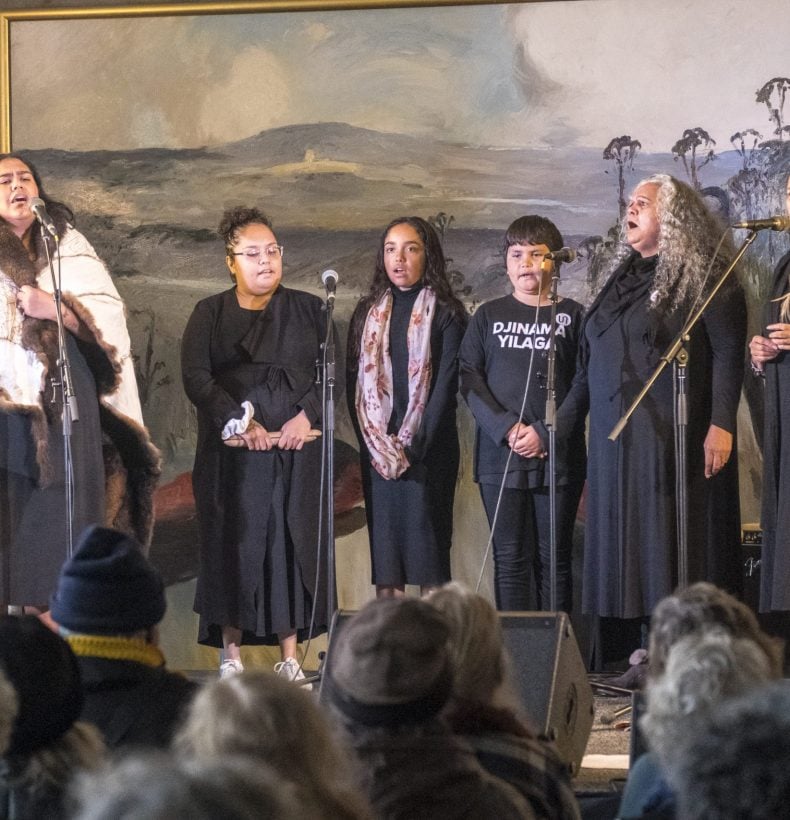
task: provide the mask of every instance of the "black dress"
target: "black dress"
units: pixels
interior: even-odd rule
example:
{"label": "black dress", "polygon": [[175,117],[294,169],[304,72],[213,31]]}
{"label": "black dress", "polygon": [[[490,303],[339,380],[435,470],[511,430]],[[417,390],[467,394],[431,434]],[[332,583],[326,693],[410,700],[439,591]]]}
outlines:
{"label": "black dress", "polygon": [[[415,584],[427,586],[439,585],[450,580],[450,551],[452,536],[454,494],[460,456],[456,420],[458,377],[458,352],[465,325],[449,308],[437,302],[430,338],[432,374],[429,396],[421,422],[406,453],[411,467],[396,480],[386,480],[371,466],[368,451],[359,429],[355,407],[356,371],[347,375],[349,408],[360,445],[360,459],[372,564],[372,583],[384,586]],[[408,405],[408,358],[406,338],[411,312],[421,287],[417,286],[408,291],[392,288],[393,302],[390,324],[390,345],[393,376],[393,408],[388,427],[388,433],[398,433]],[[356,311],[350,326],[355,325]]]}
{"label": "black dress", "polygon": [[[790,354],[784,350],[773,360],[765,364],[765,420],[763,454],[764,464],[761,525],[763,533],[761,575],[760,611],[790,611]],[[780,260],[776,269],[770,299],[781,297],[790,290],[790,252]],[[769,301],[765,307],[763,334],[766,325],[781,322],[779,304]]]}
{"label": "black dress", "polygon": [[[659,358],[681,327],[686,313],[649,309],[657,256],[645,260],[634,253],[615,271],[587,313],[580,351],[581,364],[570,393],[558,412],[558,430],[589,407],[588,487],[582,605],[584,613],[617,618],[636,618],[649,615],[659,600],[672,592],[677,583],[677,555],[672,367],[667,367],[614,443],[607,437],[657,365]],[[737,594],[741,585],[740,530],[737,460],[734,456],[714,478],[705,479],[703,443],[711,423],[735,435],[736,414],[742,382],[746,327],[745,301],[741,289],[733,284],[718,294],[694,330],[689,344],[688,389],[688,580],[708,580]]]}
{"label": "black dress", "polygon": [[233,289],[198,302],[184,332],[182,351],[182,372],[186,393],[198,410],[198,434],[193,481],[201,538],[201,559],[194,609],[201,616],[199,642],[220,647],[222,626],[241,628],[243,643],[276,644],[278,635],[296,629],[300,640],[306,638],[314,600],[316,605],[314,635],[325,630],[327,621],[326,560],[324,549],[318,559],[319,482],[321,441],[307,442],[301,451],[273,449],[265,452],[224,446],[220,433],[230,419],[242,417],[241,403],[251,401],[255,419],[272,432],[303,409],[314,428],[321,423],[321,388],[316,383],[316,366],[326,323],[320,298],[280,286],[263,312],[241,309]]}

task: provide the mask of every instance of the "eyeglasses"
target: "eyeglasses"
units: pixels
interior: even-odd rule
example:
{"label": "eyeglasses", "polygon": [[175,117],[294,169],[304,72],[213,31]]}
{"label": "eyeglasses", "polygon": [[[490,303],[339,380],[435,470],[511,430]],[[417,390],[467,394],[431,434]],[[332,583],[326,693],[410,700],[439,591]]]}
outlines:
{"label": "eyeglasses", "polygon": [[239,252],[230,251],[230,255],[237,256],[244,256],[251,259],[267,258],[271,260],[283,256],[284,247],[279,245],[271,245],[264,248],[252,247],[247,248]]}

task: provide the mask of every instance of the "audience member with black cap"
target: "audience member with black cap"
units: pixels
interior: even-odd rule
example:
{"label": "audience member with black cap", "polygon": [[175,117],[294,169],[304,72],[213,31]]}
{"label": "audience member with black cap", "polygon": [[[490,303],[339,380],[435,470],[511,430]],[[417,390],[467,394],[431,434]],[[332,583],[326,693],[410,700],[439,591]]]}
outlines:
{"label": "audience member with black cap", "polygon": [[97,725],[110,749],[122,746],[167,746],[183,710],[195,691],[194,685],[181,675],[167,671],[164,657],[158,646],[157,625],[165,615],[166,603],[162,579],[145,557],[139,545],[129,537],[114,530],[93,526],[85,531],[73,556],[64,565],[51,605],[51,615],[77,657],[84,691],[82,718]]}
{"label": "audience member with black cap", "polygon": [[0,762],[0,817],[22,820],[48,820],[65,816],[64,795],[72,775],[78,771],[96,769],[103,760],[105,750],[98,731],[92,726],[78,720],[83,701],[76,659],[66,643],[34,616],[15,616],[1,615],[0,620],[0,668],[13,689],[12,695],[4,686],[0,709],[4,711],[0,725],[7,725],[8,709],[14,715],[10,735],[4,730],[7,747]]}
{"label": "audience member with black cap", "polygon": [[524,798],[509,785],[483,771],[472,749],[454,736],[438,715],[452,692],[452,673],[448,650],[449,629],[443,615],[429,603],[413,598],[373,600],[353,616],[333,640],[331,661],[325,672],[324,687],[336,718],[356,754],[358,779],[377,816],[385,820],[431,818],[470,818],[495,817],[499,820],[535,817]]}

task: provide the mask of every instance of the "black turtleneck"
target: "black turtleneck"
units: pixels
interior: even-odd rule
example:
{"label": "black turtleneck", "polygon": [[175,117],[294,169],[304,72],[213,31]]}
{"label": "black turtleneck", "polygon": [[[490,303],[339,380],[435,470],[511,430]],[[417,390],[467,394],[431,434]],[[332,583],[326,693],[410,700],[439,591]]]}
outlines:
{"label": "black turtleneck", "polygon": [[407,337],[411,314],[418,295],[423,287],[423,283],[419,282],[407,290],[402,290],[396,286],[391,287],[393,298],[389,337],[393,380],[393,408],[388,427],[388,433],[397,433],[405,416],[409,401],[408,372],[409,355],[407,341]]}

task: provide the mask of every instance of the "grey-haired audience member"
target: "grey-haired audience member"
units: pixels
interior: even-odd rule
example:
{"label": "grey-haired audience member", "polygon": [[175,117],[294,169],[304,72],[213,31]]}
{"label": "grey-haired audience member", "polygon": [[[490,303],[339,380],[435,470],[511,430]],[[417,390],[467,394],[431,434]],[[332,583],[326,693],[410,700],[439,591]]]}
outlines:
{"label": "grey-haired audience member", "polygon": [[414,598],[372,600],[356,613],[333,638],[330,659],[323,682],[333,713],[356,755],[358,783],[372,803],[376,816],[385,820],[404,820],[496,817],[501,820],[536,816],[521,794],[510,785],[484,771],[471,748],[453,735],[439,714],[452,693],[453,672],[448,647],[450,632],[446,618],[430,603]]}
{"label": "grey-haired audience member", "polygon": [[325,816],[338,820],[363,820],[372,816],[369,806],[352,785],[347,759],[337,747],[324,718],[317,708],[314,697],[292,682],[267,672],[246,670],[242,673],[209,683],[198,693],[190,707],[185,721],[174,741],[174,748],[181,756],[209,763],[233,755],[260,762],[277,772],[284,782],[295,782],[299,798],[324,807]]}
{"label": "grey-haired audience member", "polygon": [[[76,659],[66,643],[36,617],[0,615],[0,669],[5,677],[0,700],[2,735],[7,745],[0,763],[0,816],[17,820],[53,820],[64,816],[63,799],[68,783],[75,772],[97,768],[103,760],[105,749],[98,732],[94,727],[78,720],[82,705],[82,696]],[[7,730],[10,714],[14,717],[9,737]],[[6,683],[12,687],[13,692],[9,693]]]}
{"label": "grey-haired audience member", "polygon": [[230,757],[210,762],[178,759],[160,752],[150,752],[143,755],[131,756],[91,777],[80,778],[74,789],[74,820],[322,820],[329,816],[319,804],[309,805],[297,799],[294,786],[282,780],[279,774],[259,761],[235,757]]}
{"label": "grey-haired audience member", "polygon": [[579,808],[571,787],[569,766],[549,744],[539,739],[518,715],[521,708],[509,679],[509,661],[505,647],[498,613],[486,599],[453,582],[432,593],[427,600],[446,617],[450,632],[449,653],[453,674],[452,693],[443,713],[454,732],[473,748],[478,760],[486,771],[516,787],[529,802],[537,818],[573,820],[579,817]]}
{"label": "grey-haired audience member", "polygon": [[665,597],[656,606],[651,616],[649,652],[649,673],[654,678],[663,674],[667,656],[671,648],[682,636],[716,626],[724,628],[734,636],[751,638],[762,647],[776,676],[781,674],[784,652],[782,642],[762,631],[754,613],[747,605],[711,583],[698,582]]}
{"label": "grey-haired audience member", "polygon": [[638,759],[630,771],[620,810],[621,818],[648,816],[669,818],[676,817],[677,761],[682,759],[682,750],[695,736],[702,724],[729,699],[759,687],[777,677],[773,658],[751,637],[736,637],[725,627],[717,625],[684,635],[669,650],[662,675],[651,678],[647,691],[647,710],[640,723],[651,751]]}
{"label": "grey-haired audience member", "polygon": [[94,525],[85,530],[73,555],[64,565],[51,604],[51,615],[77,656],[84,696],[83,718],[100,728],[108,747],[166,747],[186,705],[195,691],[195,686],[183,676],[166,670],[164,657],[158,646],[158,624],[165,614],[166,604],[163,580],[145,557],[138,543],[121,532]]}
{"label": "grey-haired audience member", "polygon": [[712,712],[694,734],[687,746],[678,753],[674,769],[679,798],[679,816],[687,820],[777,820],[790,814],[790,687],[786,680],[756,689],[721,706]]}

